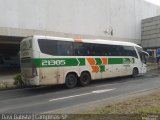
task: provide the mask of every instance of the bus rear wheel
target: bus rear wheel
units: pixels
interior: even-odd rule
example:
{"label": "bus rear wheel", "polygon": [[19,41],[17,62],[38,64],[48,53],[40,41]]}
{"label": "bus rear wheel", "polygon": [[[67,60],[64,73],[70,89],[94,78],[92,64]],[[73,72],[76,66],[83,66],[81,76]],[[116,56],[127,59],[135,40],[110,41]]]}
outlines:
{"label": "bus rear wheel", "polygon": [[81,86],[86,86],[90,84],[91,78],[90,74],[87,72],[83,72],[80,77],[79,81]]}
{"label": "bus rear wheel", "polygon": [[139,73],[138,68],[134,68],[132,74],[133,79],[134,78],[138,76]]}
{"label": "bus rear wheel", "polygon": [[77,81],[78,77],[77,78],[76,74],[71,73],[67,75],[65,80],[65,84],[67,88],[74,88],[77,84],[78,79]]}

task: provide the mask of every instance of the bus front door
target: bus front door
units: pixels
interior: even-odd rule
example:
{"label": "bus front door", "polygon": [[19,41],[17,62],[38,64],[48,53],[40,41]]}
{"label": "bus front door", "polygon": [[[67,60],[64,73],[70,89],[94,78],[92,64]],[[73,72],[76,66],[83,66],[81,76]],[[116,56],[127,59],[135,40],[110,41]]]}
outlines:
{"label": "bus front door", "polygon": [[142,72],[142,73],[146,73],[147,69],[147,64],[146,66],[147,58],[145,58],[149,56],[148,55],[147,53],[142,51],[141,56],[140,54],[141,60],[141,64],[142,68],[141,66]]}

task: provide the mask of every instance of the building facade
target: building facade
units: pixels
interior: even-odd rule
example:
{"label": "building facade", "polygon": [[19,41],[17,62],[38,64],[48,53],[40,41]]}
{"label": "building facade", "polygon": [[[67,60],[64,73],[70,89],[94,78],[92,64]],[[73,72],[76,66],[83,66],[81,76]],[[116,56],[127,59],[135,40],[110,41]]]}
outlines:
{"label": "building facade", "polygon": [[141,31],[142,29],[142,35],[141,33],[142,37],[142,46],[145,48],[159,48],[160,46],[160,16],[156,16],[154,17],[153,17],[145,19],[142,20],[142,27]]}
{"label": "building facade", "polygon": [[151,59],[155,59],[155,60],[152,60],[152,62],[156,62],[156,60],[156,59],[158,60],[159,58],[157,57],[160,57],[160,16],[156,16],[154,17],[153,17],[145,19],[142,20],[142,24],[141,27],[142,25],[141,31],[142,29],[142,44],[143,48],[145,48],[148,52],[150,55]]}
{"label": "building facade", "polygon": [[150,17],[158,15],[160,12],[160,8],[157,6],[147,2],[144,0],[13,0],[15,1],[7,0],[0,0],[0,56],[16,55],[18,51],[19,41],[24,37],[34,35],[45,35],[65,37],[82,38],[95,38],[116,40],[133,42],[141,45],[141,20]]}

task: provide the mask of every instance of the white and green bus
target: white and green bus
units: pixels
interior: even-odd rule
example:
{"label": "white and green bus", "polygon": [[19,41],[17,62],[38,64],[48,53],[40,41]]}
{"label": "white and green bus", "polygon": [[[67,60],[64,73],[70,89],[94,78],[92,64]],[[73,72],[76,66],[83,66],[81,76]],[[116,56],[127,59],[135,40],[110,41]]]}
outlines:
{"label": "white and green bus", "polygon": [[20,45],[21,73],[23,82],[27,85],[46,85],[65,84],[69,88],[75,87],[78,83],[82,86],[85,86],[89,84],[91,80],[95,80],[109,78],[124,76],[131,76],[135,77],[141,74],[146,73],[146,63],[145,54],[146,54],[140,46],[133,43],[106,40],[94,39],[79,39],[65,38],[46,36],[40,36],[36,36],[28,37],[22,40]]}

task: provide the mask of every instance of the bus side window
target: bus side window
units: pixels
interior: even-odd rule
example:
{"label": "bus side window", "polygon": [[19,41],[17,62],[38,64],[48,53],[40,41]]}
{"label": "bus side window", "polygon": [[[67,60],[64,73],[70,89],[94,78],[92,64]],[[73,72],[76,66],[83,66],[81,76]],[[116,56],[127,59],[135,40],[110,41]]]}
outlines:
{"label": "bus side window", "polygon": [[65,56],[72,56],[73,54],[73,47],[72,42],[58,41],[57,47],[58,51],[57,49],[58,53],[59,57],[60,55]]}
{"label": "bus side window", "polygon": [[58,54],[57,49],[57,41],[47,40],[43,39],[39,39],[38,41],[40,48],[41,52],[45,54],[52,55],[57,55]]}
{"label": "bus side window", "polygon": [[58,55],[64,55],[68,53],[64,50],[64,49],[62,44],[59,44],[58,47]]}
{"label": "bus side window", "polygon": [[108,45],[105,45],[104,48],[104,54],[105,56],[109,56],[109,52]]}
{"label": "bus side window", "polygon": [[83,43],[74,42],[73,45],[73,55],[78,56],[83,56],[83,51],[84,47],[83,49]]}
{"label": "bus side window", "polygon": [[[93,56],[97,56],[98,48],[97,49],[98,45],[94,44],[91,44],[90,51],[90,55]],[[100,55],[99,54],[99,56],[100,56]]]}
{"label": "bus side window", "polygon": [[110,52],[109,45],[104,45],[103,49],[104,55],[105,56],[110,56],[111,53]]}
{"label": "bus side window", "polygon": [[89,48],[88,50],[89,44],[87,43],[83,43],[82,49],[81,50],[83,54],[83,56],[89,56],[90,54]]}
{"label": "bus side window", "polygon": [[68,56],[72,56],[73,54],[73,46],[71,45],[69,45],[67,50],[67,54]]}

